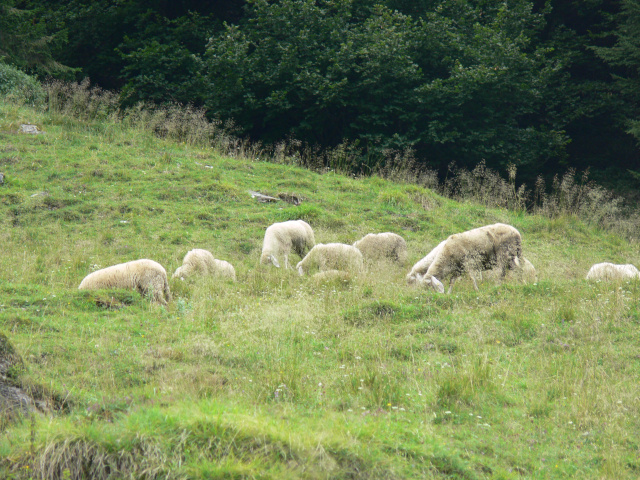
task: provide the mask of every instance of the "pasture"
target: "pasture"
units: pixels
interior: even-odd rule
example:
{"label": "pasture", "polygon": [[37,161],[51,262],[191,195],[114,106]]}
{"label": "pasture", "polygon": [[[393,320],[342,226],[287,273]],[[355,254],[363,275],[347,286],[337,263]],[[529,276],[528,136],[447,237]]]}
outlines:
{"label": "pasture", "polygon": [[[640,244],[567,215],[550,218],[447,199],[422,186],[374,177],[352,178],[328,171],[321,174],[290,165],[220,155],[216,150],[160,139],[148,132],[109,121],[84,122],[0,101],[0,169],[6,180],[0,187],[0,328],[25,362],[16,379],[51,404],[48,412],[3,419],[0,423],[0,477],[13,479],[146,478],[180,479],[233,478],[383,479],[422,478],[639,478],[640,468],[640,282],[590,283],[583,279],[592,264],[606,261],[640,265]],[[410,262],[403,268],[371,265],[363,276],[320,284],[293,271],[259,266],[264,231],[271,223],[302,218],[314,228],[316,241],[352,243],[368,233],[393,231],[407,240]],[[538,283],[501,282],[487,274],[475,292],[469,278],[461,278],[450,296],[406,285],[405,276],[412,266],[448,235],[495,222],[510,223],[522,233],[524,254],[537,268]],[[146,257],[162,264],[170,277],[191,248],[203,248],[234,265],[238,281],[204,279],[170,280],[173,299],[165,309],[130,291],[77,291],[80,281],[94,269]],[[302,204],[256,202],[248,192],[295,195]],[[16,134],[21,123],[37,124],[43,135]]]}

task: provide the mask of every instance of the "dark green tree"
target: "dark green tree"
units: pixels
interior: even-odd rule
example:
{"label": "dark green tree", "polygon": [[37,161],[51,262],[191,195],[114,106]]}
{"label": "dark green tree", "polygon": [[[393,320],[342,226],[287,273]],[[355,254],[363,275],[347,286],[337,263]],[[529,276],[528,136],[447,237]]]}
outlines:
{"label": "dark green tree", "polygon": [[0,0],[0,61],[10,64],[30,73],[37,73],[42,75],[53,74],[68,74],[72,70],[55,60],[52,51],[66,43],[66,31],[57,28],[54,33],[48,33],[46,24],[35,9],[26,8],[13,0]]}
{"label": "dark green tree", "polygon": [[640,143],[640,0],[623,0],[621,12],[616,16],[617,26],[613,33],[616,43],[610,47],[598,47],[594,48],[599,57],[606,61],[613,69],[614,86],[616,91],[624,101],[624,121],[628,131]]}
{"label": "dark green tree", "polygon": [[211,113],[234,119],[245,132],[257,138],[273,141],[292,135],[304,141],[330,147],[346,139],[360,144],[368,155],[381,156],[385,150],[413,148],[429,166],[444,167],[452,161],[471,166],[484,159],[490,167],[500,167],[512,162],[535,169],[550,159],[561,155],[567,139],[546,98],[562,67],[549,59],[549,51],[531,43],[544,24],[543,14],[534,11],[529,1],[517,0],[499,4],[467,1],[443,2],[417,19],[384,7],[346,0],[283,0],[276,2],[254,0],[244,21],[211,40],[206,57],[209,83],[206,104]]}

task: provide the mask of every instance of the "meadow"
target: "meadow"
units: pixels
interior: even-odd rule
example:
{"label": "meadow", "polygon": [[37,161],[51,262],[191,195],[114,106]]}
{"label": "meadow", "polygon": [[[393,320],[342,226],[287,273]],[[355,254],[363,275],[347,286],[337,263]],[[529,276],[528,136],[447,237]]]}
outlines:
{"label": "meadow", "polygon": [[[425,186],[407,180],[348,176],[327,169],[317,172],[274,159],[269,162],[212,147],[158,137],[151,130],[107,119],[90,121],[0,100],[0,170],[6,177],[0,188],[0,329],[25,361],[17,380],[47,402],[49,411],[2,418],[0,425],[0,477],[11,479],[123,479],[292,478],[318,479],[501,478],[639,478],[640,472],[640,282],[590,283],[583,279],[593,262],[640,263],[638,237],[592,224],[572,214],[542,215],[441,196]],[[367,233],[390,231],[403,235],[409,246],[409,263],[404,267],[370,265],[365,275],[321,285],[294,272],[258,265],[265,228],[274,222],[303,218],[314,228],[316,241],[353,243]],[[404,277],[412,265],[448,235],[495,222],[510,223],[522,232],[524,255],[537,267],[538,282],[526,284],[485,276],[477,293],[467,278],[459,280],[450,296],[406,285]],[[77,291],[81,279],[93,270],[137,258],[152,258],[172,273],[191,248],[204,248],[235,266],[238,283],[213,279],[169,280],[174,300],[165,309],[130,291]],[[250,190],[273,196],[283,193],[302,198],[302,204],[259,203],[248,194]],[[36,124],[44,133],[36,136],[16,133],[21,123]]]}

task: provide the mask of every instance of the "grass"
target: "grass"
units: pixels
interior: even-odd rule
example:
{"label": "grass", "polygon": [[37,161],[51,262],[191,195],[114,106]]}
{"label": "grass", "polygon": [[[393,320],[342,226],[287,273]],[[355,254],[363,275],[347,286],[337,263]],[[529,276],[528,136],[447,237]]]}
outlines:
{"label": "grass", "polygon": [[[356,179],[331,172],[322,174],[294,166],[219,155],[217,150],[160,138],[145,130],[107,119],[86,121],[0,102],[0,170],[6,177],[0,191],[0,328],[26,363],[20,381],[37,386],[64,408],[0,424],[0,478],[314,478],[637,478],[639,470],[640,284],[589,284],[583,279],[593,262],[640,263],[640,245],[634,240],[567,215],[536,215],[441,197],[425,187],[373,177]],[[407,239],[412,265],[449,234],[496,222],[508,222],[522,231],[525,255],[538,269],[537,285],[484,279],[476,293],[468,279],[461,279],[450,296],[408,287],[403,278],[410,267],[372,269],[365,276],[318,283],[290,272],[258,266],[264,230],[273,222],[301,218],[312,224],[318,242],[352,242],[371,232],[394,231]],[[172,273],[190,248],[204,248],[235,266],[239,281],[170,281],[174,299],[166,309],[128,291],[81,292],[76,289],[83,277],[95,269],[137,258],[153,258]],[[249,189],[273,196],[283,193],[302,197],[302,205],[256,203]],[[46,133],[36,136],[14,134],[20,123],[35,123]]]}

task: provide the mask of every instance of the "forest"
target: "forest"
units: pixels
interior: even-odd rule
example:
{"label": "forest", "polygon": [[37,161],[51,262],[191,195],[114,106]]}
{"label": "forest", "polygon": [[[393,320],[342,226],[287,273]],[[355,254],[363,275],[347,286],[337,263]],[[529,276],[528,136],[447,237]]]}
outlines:
{"label": "forest", "polygon": [[514,165],[521,181],[533,183],[538,175],[552,176],[569,170],[586,171],[600,183],[621,193],[637,190],[640,183],[640,0],[535,0],[248,0],[216,1],[84,0],[0,0],[0,61],[43,80],[83,81],[118,93],[120,107],[184,104],[203,109],[209,119],[218,121],[239,137],[266,144],[283,142],[323,149],[341,146],[359,154],[352,173],[366,174],[388,158],[410,159],[415,168],[427,168],[445,174],[452,165],[470,169],[481,163],[502,173]]}

